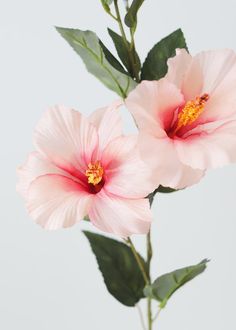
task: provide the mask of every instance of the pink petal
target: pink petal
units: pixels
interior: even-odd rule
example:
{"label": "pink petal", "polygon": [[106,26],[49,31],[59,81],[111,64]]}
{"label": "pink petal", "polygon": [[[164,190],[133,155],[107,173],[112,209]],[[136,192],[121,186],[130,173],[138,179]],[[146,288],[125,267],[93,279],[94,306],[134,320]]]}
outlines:
{"label": "pink petal", "polygon": [[236,113],[236,92],[235,94],[236,86],[236,53],[231,50],[218,50],[216,51],[212,51],[202,52],[193,58],[193,65],[200,67],[203,77],[203,85],[201,90],[196,96],[207,93],[211,96],[207,103],[204,111],[199,119],[200,124],[214,120],[219,120],[230,116]]}
{"label": "pink petal", "polygon": [[176,52],[176,56],[173,56],[175,57],[169,59],[167,63],[168,65],[168,72],[166,76],[166,77],[170,82],[174,84],[180,89],[181,89],[185,75],[189,68],[192,62],[192,56],[184,49],[177,49]]}
{"label": "pink petal", "polygon": [[99,229],[105,232],[111,233],[119,236],[125,238],[133,234],[145,234],[149,231],[151,223],[152,217],[148,199],[126,199],[120,198],[111,194],[107,193],[103,190],[101,193],[97,194],[90,209],[89,213],[89,217],[92,223]]}
{"label": "pink petal", "polygon": [[122,126],[123,128],[121,114],[119,108],[123,103],[121,100],[114,102],[113,104],[108,107],[103,108],[95,111],[90,115],[89,120],[92,123],[96,126],[98,132],[99,140],[99,149],[103,150],[112,140],[122,135]]}
{"label": "pink petal", "polygon": [[202,52],[197,55],[193,58],[193,61],[198,63],[203,73],[204,78],[203,91],[207,93],[211,94],[216,91],[219,87],[228,83],[232,83],[232,78],[235,82],[236,78],[235,76],[236,66],[236,53],[232,50],[225,49],[223,50],[215,50]]}
{"label": "pink petal", "polygon": [[39,177],[31,183],[29,190],[27,204],[27,208],[31,217],[44,228],[49,230],[53,230],[65,227],[69,227],[85,217],[88,213],[89,206],[91,202],[92,196],[85,192],[78,183],[68,178],[61,175],[53,175],[46,175]]}
{"label": "pink petal", "polygon": [[236,113],[236,95],[235,91],[236,81],[236,54],[234,51],[225,49],[226,50],[219,50],[202,52],[194,57],[192,57],[184,50],[179,51],[176,56],[168,61],[169,69],[166,78],[180,88],[184,96],[186,101],[191,100],[205,93],[209,94],[210,98],[206,105],[205,109],[203,113],[196,124],[200,123],[200,124],[217,119],[218,120],[232,115]]}
{"label": "pink petal", "polygon": [[143,198],[153,191],[157,186],[155,182],[153,182],[150,169],[141,159],[139,153],[137,136],[128,136],[124,137],[121,137],[111,142],[105,150],[103,156],[102,161],[105,166],[106,184],[106,190],[115,195],[127,198]]}
{"label": "pink petal", "polygon": [[189,55],[185,49],[177,50],[177,55],[173,58],[169,59],[168,64],[168,72],[166,78],[180,88],[183,94],[186,101],[193,100],[197,96],[201,95],[203,83],[203,74],[199,62],[194,60],[191,55]]}
{"label": "pink petal", "polygon": [[84,172],[86,169],[88,164],[91,160],[93,154],[96,150],[98,141],[96,130],[93,125],[90,124],[89,121],[78,112],[73,110],[58,106],[47,111],[42,118],[36,128],[34,138],[36,148],[45,155],[52,161],[60,167],[69,172],[73,172],[75,169]]}
{"label": "pink petal", "polygon": [[195,100],[197,96],[200,96],[204,94],[203,89],[204,77],[202,71],[198,62],[193,60],[191,64],[185,74],[184,79],[182,83],[181,90],[184,96],[186,102],[191,100]]}
{"label": "pink petal", "polygon": [[192,135],[183,140],[175,140],[175,144],[178,155],[181,161],[186,164],[194,168],[201,169],[206,169],[220,167],[236,161],[236,121],[232,121],[222,125],[210,133],[204,133],[204,132],[200,135]]}
{"label": "pink petal", "polygon": [[171,83],[166,79],[162,79],[158,81],[144,81],[139,84],[129,95],[125,102],[128,109],[134,117],[139,129],[158,137],[162,137],[166,136],[164,129],[169,127],[173,119],[174,113],[177,108],[182,105],[184,101],[183,96],[177,87]]}
{"label": "pink petal", "polygon": [[173,188],[177,189],[181,189],[192,185],[196,183],[201,179],[205,172],[199,170],[193,169],[180,161],[179,157],[176,151],[175,146],[172,139],[167,138],[159,139],[144,133],[140,134],[140,152],[143,159],[152,169],[152,175],[153,181],[160,184],[164,186]]}
{"label": "pink petal", "polygon": [[69,175],[64,171],[45,158],[45,157],[37,152],[34,152],[30,153],[27,160],[23,166],[18,167],[17,172],[19,180],[17,186],[17,191],[25,198],[27,198],[28,189],[32,181],[36,179],[39,175],[40,176],[47,174],[59,174],[67,176]]}

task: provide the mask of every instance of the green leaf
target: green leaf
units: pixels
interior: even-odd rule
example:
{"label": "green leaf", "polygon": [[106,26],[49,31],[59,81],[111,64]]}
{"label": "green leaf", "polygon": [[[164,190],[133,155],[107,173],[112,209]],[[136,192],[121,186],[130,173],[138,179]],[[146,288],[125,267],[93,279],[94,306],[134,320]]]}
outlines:
{"label": "green leaf", "polygon": [[100,40],[100,46],[101,46],[105,56],[107,60],[113,67],[114,68],[120,72],[127,75],[128,74],[125,70],[124,68],[120,63],[107,48]]}
{"label": "green leaf", "polygon": [[133,0],[133,1],[128,11],[128,12],[125,17],[125,23],[128,27],[133,28],[135,28],[137,24],[137,15],[138,11],[143,3],[145,1],[143,0]]}
{"label": "green leaf", "polygon": [[183,48],[187,49],[186,41],[185,40],[184,35],[181,29],[179,29],[174,32],[159,42],[152,48],[147,57],[143,65],[142,72],[141,76],[142,80],[158,80],[166,75],[168,68],[167,64],[167,60],[171,57],[175,56],[177,48]]}
{"label": "green leaf", "polygon": [[113,0],[101,0],[102,3],[107,5],[111,5],[113,2]]}
{"label": "green leaf", "polygon": [[[142,274],[130,248],[125,244],[115,240],[105,237],[104,236],[86,231],[84,233],[90,243],[92,250],[96,257],[99,268],[103,276],[107,289],[118,301],[127,306],[134,306],[140,299],[144,297],[143,291],[145,284]],[[141,256],[142,261],[145,263]]]}
{"label": "green leaf", "polygon": [[71,29],[55,27],[62,36],[72,47],[76,52],[82,59],[88,71],[99,79],[104,85],[118,94],[124,98],[125,98],[132,89],[134,89],[137,84],[133,79],[120,71],[115,67],[111,66],[111,60],[108,60],[108,49],[105,56],[104,52],[104,48],[101,46],[101,42],[94,32],[90,31],[84,31],[77,29]]}
{"label": "green leaf", "polygon": [[[130,54],[128,48],[127,50],[127,45],[124,40],[120,35],[108,28],[108,32],[113,41],[114,44],[117,52],[122,62],[128,71],[132,76],[134,76],[133,69],[132,65],[130,61]],[[135,64],[135,68],[136,72],[139,72],[141,68],[141,65],[139,57],[136,51],[135,53],[135,60],[134,58]],[[131,50],[131,44],[128,42],[127,41],[129,49]]]}
{"label": "green leaf", "polygon": [[157,278],[152,285],[145,287],[144,292],[145,296],[160,301],[160,308],[164,308],[167,302],[172,295],[177,290],[185,284],[193,279],[197,276],[204,272],[206,268],[206,264],[210,261],[205,259],[199,263],[199,264],[179,269],[174,271],[170,273],[165,274]]}
{"label": "green leaf", "polygon": [[102,5],[105,10],[105,11],[109,13],[110,11],[110,7],[108,7],[112,4],[113,0],[101,0]]}

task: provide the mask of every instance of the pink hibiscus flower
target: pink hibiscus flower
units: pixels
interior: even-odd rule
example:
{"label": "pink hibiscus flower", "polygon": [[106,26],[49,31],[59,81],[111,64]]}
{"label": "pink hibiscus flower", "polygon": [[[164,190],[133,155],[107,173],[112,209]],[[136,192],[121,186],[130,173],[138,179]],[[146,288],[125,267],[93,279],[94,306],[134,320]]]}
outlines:
{"label": "pink hibiscus flower", "polygon": [[37,151],[30,154],[26,164],[18,169],[19,177],[18,189],[25,198],[30,216],[45,229],[55,229],[72,226],[87,215],[95,226],[103,231],[126,237],[132,234],[144,234],[149,231],[151,220],[151,213],[148,199],[144,199],[155,187],[150,177],[150,170],[140,158],[137,146],[137,136],[123,136],[120,112],[118,108],[120,104],[116,102],[113,106],[95,111],[88,119],[76,111],[60,107],[53,108],[45,113],[35,130],[34,141]]}
{"label": "pink hibiscus flower", "polygon": [[236,52],[229,50],[224,50],[203,52],[193,57],[184,50],[178,50],[176,56],[168,61],[168,72],[165,78],[158,81],[143,81],[135,90],[131,92],[126,101],[127,107],[133,115],[141,132],[140,139],[140,148],[143,157],[153,168],[155,174],[159,168],[158,180],[161,172],[161,184],[175,188],[182,188],[198,182],[207,169],[219,167],[236,161]]}

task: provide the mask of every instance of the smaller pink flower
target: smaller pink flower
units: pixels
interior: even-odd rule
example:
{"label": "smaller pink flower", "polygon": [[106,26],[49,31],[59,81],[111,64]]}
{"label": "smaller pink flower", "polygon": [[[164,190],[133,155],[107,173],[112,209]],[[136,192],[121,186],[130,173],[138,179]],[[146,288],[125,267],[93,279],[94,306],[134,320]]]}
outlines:
{"label": "smaller pink flower", "polygon": [[27,208],[31,217],[45,229],[56,229],[64,227],[70,227],[88,215],[91,221],[95,226],[103,231],[125,237],[134,234],[144,234],[149,231],[151,220],[151,213],[148,199],[144,198],[156,187],[150,178],[150,171],[140,158],[137,145],[137,136],[122,136],[122,123],[119,108],[120,102],[109,107],[95,111],[88,119],[76,111],[62,107],[55,107],[46,112],[36,128],[34,136],[34,143],[37,151],[30,154],[26,164],[18,169],[19,177],[18,191],[25,197]]}
{"label": "smaller pink flower", "polygon": [[135,90],[131,92],[126,101],[126,105],[134,117],[141,132],[140,137],[140,148],[143,159],[147,161],[153,169],[153,178],[157,174],[157,179],[162,185],[177,188],[181,188],[192,185],[200,180],[206,170],[228,164],[236,161],[236,52],[229,50],[224,50],[203,52],[193,57],[184,50],[178,50],[176,56],[168,61],[168,72],[165,78],[158,81],[143,81]]}

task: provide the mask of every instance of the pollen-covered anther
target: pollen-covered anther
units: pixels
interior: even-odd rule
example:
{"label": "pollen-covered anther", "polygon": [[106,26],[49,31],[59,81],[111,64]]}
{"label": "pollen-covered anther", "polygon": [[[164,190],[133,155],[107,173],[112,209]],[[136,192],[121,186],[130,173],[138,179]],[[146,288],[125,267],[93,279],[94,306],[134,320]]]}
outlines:
{"label": "pollen-covered anther", "polygon": [[96,161],[95,163],[90,163],[88,164],[88,168],[86,171],[85,175],[87,176],[89,185],[90,184],[92,184],[95,186],[101,182],[103,178],[104,171],[102,166],[101,165],[100,161]]}
{"label": "pollen-covered anther", "polygon": [[204,110],[206,102],[210,99],[208,94],[204,94],[200,97],[196,97],[195,100],[188,101],[178,115],[178,119],[177,126],[175,130],[175,134],[181,127],[189,125],[191,124],[197,120]]}

